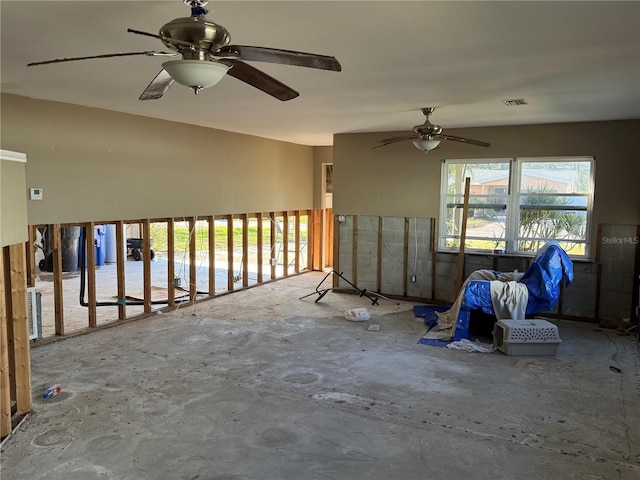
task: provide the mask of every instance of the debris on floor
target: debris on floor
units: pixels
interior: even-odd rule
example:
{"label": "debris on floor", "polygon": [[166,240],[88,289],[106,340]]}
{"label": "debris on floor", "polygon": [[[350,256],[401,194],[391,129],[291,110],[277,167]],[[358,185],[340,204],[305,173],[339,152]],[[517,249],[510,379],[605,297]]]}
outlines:
{"label": "debris on floor", "polygon": [[352,309],[345,311],[345,319],[352,321],[367,321],[371,318],[370,314],[366,308],[355,308],[357,309]]}
{"label": "debris on floor", "polygon": [[487,353],[491,353],[496,350],[492,345],[484,344],[478,341],[472,341],[464,338],[460,340],[452,342],[447,345],[447,348],[459,350],[463,350],[468,352]]}

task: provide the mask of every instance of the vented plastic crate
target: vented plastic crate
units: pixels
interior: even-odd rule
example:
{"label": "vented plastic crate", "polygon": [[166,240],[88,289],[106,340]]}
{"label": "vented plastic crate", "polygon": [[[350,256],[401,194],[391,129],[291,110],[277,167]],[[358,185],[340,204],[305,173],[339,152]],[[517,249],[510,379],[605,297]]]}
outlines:
{"label": "vented plastic crate", "polygon": [[500,320],[495,323],[493,334],[494,346],[500,351],[508,355],[519,356],[555,356],[559,345],[562,341],[559,337],[557,326],[545,320]]}

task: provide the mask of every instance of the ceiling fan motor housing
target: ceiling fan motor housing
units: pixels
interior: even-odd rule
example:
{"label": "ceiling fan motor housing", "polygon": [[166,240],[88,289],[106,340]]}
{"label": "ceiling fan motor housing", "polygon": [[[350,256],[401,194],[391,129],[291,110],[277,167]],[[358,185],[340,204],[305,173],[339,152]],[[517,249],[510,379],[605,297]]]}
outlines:
{"label": "ceiling fan motor housing", "polygon": [[222,26],[211,21],[207,21],[204,16],[194,16],[177,18],[163,25],[158,34],[167,38],[190,43],[201,48],[197,51],[193,51],[188,47],[174,44],[168,41],[163,41],[164,45],[168,48],[179,51],[183,56],[184,59],[207,60],[217,52],[220,48],[229,44],[230,40],[229,32]]}
{"label": "ceiling fan motor housing", "polygon": [[422,137],[425,136],[437,135],[441,134],[443,130],[441,126],[432,124],[429,119],[429,116],[434,112],[435,108],[433,107],[428,107],[420,109],[426,117],[424,124],[414,126],[413,129],[414,133]]}
{"label": "ceiling fan motor housing", "polygon": [[420,136],[425,136],[438,135],[442,133],[442,127],[438,125],[434,125],[428,121],[424,124],[418,125],[413,127],[413,132]]}

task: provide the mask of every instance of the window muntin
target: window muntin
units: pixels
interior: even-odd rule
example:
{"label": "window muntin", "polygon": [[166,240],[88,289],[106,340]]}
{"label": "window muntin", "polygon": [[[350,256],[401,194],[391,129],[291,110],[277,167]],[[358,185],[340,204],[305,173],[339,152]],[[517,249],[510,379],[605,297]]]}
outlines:
{"label": "window muntin", "polygon": [[494,249],[505,250],[511,253],[534,253],[550,239],[557,240],[570,255],[580,257],[588,256],[588,229],[592,205],[593,187],[593,158],[581,157],[535,158],[469,160],[444,160],[442,172],[441,201],[440,250],[459,250],[466,177],[471,177],[467,226],[465,234],[465,249],[469,251],[490,251]]}

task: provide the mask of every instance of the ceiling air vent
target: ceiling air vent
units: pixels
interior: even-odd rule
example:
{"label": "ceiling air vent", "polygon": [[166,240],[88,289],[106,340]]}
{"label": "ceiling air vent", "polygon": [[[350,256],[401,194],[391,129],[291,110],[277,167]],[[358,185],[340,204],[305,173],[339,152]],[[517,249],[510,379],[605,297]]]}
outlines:
{"label": "ceiling air vent", "polygon": [[505,105],[510,107],[514,106],[518,106],[527,105],[528,103],[525,99],[521,98],[517,98],[519,99],[506,99],[501,101],[505,104]]}

